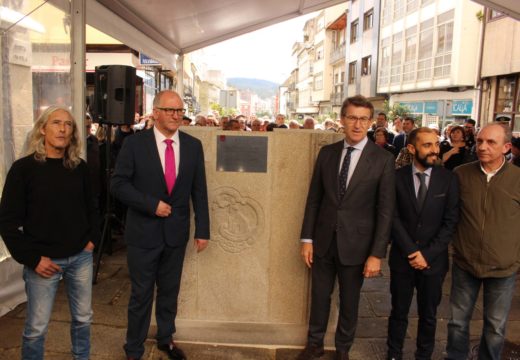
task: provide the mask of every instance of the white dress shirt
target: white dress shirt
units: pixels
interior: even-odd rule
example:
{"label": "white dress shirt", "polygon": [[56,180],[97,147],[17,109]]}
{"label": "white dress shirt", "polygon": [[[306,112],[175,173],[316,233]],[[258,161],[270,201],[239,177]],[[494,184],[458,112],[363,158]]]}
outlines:
{"label": "white dress shirt", "polygon": [[[420,185],[420,181],[416,173],[421,172],[420,170],[416,168],[414,164],[412,162],[412,174],[416,197],[417,197]],[[428,190],[431,177],[432,167],[427,168],[423,173],[427,176],[425,176],[425,181],[426,187]]]}

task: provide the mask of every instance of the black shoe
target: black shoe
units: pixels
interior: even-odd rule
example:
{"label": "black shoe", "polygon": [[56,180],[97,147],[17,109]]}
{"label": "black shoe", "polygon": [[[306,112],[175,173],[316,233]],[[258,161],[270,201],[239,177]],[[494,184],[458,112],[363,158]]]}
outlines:
{"label": "black shoe", "polygon": [[344,351],[336,350],[335,360],[349,360],[349,356],[348,351]]}
{"label": "black shoe", "polygon": [[157,348],[167,354],[169,359],[172,360],[186,360],[187,358],[183,351],[172,341],[171,343],[167,344],[159,344],[158,343]]}
{"label": "black shoe", "polygon": [[314,344],[308,344],[304,349],[298,356],[295,360],[313,360],[321,358],[324,354],[324,350],[323,346],[319,346]]}

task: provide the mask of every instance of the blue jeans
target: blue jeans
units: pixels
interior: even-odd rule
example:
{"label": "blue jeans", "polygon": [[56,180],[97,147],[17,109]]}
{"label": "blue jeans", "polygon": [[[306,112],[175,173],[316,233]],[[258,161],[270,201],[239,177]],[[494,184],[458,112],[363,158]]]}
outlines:
{"label": "blue jeans", "polygon": [[54,258],[50,259],[61,267],[62,271],[49,278],[42,277],[30,268],[24,267],[24,273],[25,287],[27,295],[27,311],[22,344],[22,360],[39,360],[44,358],[44,343],[56,293],[61,277],[65,280],[71,315],[71,325],[70,332],[72,344],[72,355],[75,360],[85,360],[89,358],[90,352],[90,326],[92,319],[91,299],[92,295],[92,252],[84,250],[79,253],[70,257],[58,259]]}
{"label": "blue jeans", "polygon": [[505,337],[506,325],[515,286],[515,280],[516,274],[502,278],[478,278],[463,270],[453,263],[451,297],[450,296],[451,317],[448,326],[447,359],[454,360],[466,360],[469,350],[469,325],[481,285],[483,285],[484,325],[480,342],[478,360],[500,360]]}

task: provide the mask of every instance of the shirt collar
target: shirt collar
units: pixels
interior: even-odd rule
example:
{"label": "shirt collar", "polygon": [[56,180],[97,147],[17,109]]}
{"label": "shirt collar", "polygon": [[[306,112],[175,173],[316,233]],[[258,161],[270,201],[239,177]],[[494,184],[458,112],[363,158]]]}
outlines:
{"label": "shirt collar", "polygon": [[351,146],[358,150],[362,151],[366,145],[368,141],[368,137],[365,136],[365,138],[355,145],[350,145],[344,138],[344,149],[345,149]]}
{"label": "shirt collar", "polygon": [[502,168],[505,165],[506,161],[504,156],[503,159],[501,166],[495,170],[490,172],[488,172],[483,168],[482,163],[478,163],[480,164],[480,168],[483,173],[488,176],[488,178],[493,176],[497,174]]}
{"label": "shirt collar", "polygon": [[177,130],[172,137],[166,138],[154,125],[153,129],[156,140],[157,143],[161,143],[165,141],[164,140],[168,139],[172,139],[174,143],[178,144],[179,142],[179,131]]}
{"label": "shirt collar", "polygon": [[420,171],[418,168],[417,169],[414,163],[412,161],[412,172],[414,175],[418,172],[421,172],[427,175],[427,176],[431,176],[431,174],[433,167],[431,167],[427,168],[424,172]]}

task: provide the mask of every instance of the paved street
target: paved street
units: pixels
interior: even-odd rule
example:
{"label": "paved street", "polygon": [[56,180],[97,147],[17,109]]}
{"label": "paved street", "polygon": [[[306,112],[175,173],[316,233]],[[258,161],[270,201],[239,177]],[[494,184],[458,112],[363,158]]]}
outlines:
{"label": "paved street", "polygon": [[[124,248],[119,248],[111,257],[105,254],[98,284],[94,286],[94,323],[92,329],[92,360],[125,359],[122,347],[125,335],[126,319],[126,310],[130,289]],[[366,281],[363,289],[359,323],[356,342],[351,352],[351,360],[384,359],[386,350],[385,344],[387,317],[390,310],[389,273],[385,263],[384,277]],[[190,359],[224,359],[228,360],[255,359],[294,359],[299,349],[295,348],[265,347],[250,347],[216,344],[180,343]],[[56,302],[46,344],[46,358],[55,360],[70,359],[69,346],[69,313],[64,291],[61,287]],[[19,359],[20,341],[25,313],[25,305],[21,305],[0,319],[0,359]],[[508,324],[507,337],[512,344],[502,358],[510,360],[520,359],[519,346],[515,348],[514,344],[520,345],[520,285],[517,286]],[[449,276],[445,284],[445,292],[438,316],[437,344],[434,359],[441,359],[446,339],[446,325],[449,312],[448,299],[450,281]],[[406,346],[408,350],[406,359],[412,359],[417,319],[416,309],[413,305],[411,312],[411,318]],[[146,345],[145,360],[167,359],[164,355],[155,348],[152,334]],[[478,336],[482,324],[481,317],[482,306],[479,302],[471,327],[474,341]],[[331,351],[322,359],[332,359]],[[332,339],[332,334],[328,334],[328,341]]]}

